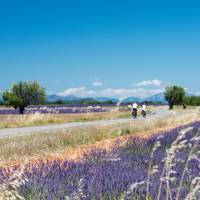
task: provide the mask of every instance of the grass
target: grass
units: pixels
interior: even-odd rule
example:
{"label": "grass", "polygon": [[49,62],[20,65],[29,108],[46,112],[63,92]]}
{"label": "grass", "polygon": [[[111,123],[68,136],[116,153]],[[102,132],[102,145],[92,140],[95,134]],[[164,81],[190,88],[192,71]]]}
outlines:
{"label": "grass", "polygon": [[[34,126],[52,124],[60,123],[77,122],[93,121],[98,120],[106,120],[120,118],[127,118],[131,116],[131,111],[124,110],[123,108],[115,108],[110,111],[111,112],[91,113],[70,114],[38,114],[40,113],[25,115],[10,115],[4,116],[6,115],[0,115],[0,128],[12,128],[19,127]],[[148,107],[148,112],[151,112],[152,107]]]}
{"label": "grass", "polygon": [[[178,106],[174,106],[173,110],[180,111],[184,110],[183,109],[183,106],[179,106],[181,105]],[[198,107],[194,106],[187,106],[185,111],[190,110],[196,109]]]}
{"label": "grass", "polygon": [[[20,195],[27,199],[86,199],[90,200],[97,199],[110,199],[123,200],[127,199],[144,200],[155,200],[172,199],[176,200],[183,199],[199,199],[199,147],[200,131],[199,133],[200,122],[195,123],[190,123],[185,126],[181,126],[167,131],[161,132],[147,139],[142,139],[138,137],[128,136],[126,141],[120,140],[108,151],[96,148],[91,151],[87,151],[85,155],[79,161],[57,159],[47,162],[29,163],[31,164],[19,169],[14,167],[14,175],[12,169],[1,179],[0,190],[0,196],[6,192],[10,192],[13,197]],[[5,173],[5,168],[0,169],[0,174]]]}
{"label": "grass", "polygon": [[[60,155],[63,153],[70,152],[77,149],[83,145],[88,146],[97,142],[101,143],[103,148],[106,148],[106,144],[104,141],[107,139],[111,139],[125,136],[130,134],[145,137],[162,129],[166,129],[197,120],[200,116],[199,111],[196,111],[196,113],[192,112],[176,115],[170,117],[164,118],[148,119],[144,120],[130,121],[130,123],[123,123],[116,125],[107,125],[95,127],[73,128],[61,131],[57,133],[46,133],[34,134],[26,136],[18,136],[0,139],[0,160],[3,162],[18,160],[32,159],[35,157],[40,157],[44,158],[52,154],[56,154]],[[66,154],[69,155],[69,153]]]}
{"label": "grass", "polygon": [[106,119],[119,118],[125,118],[129,116],[130,116],[130,111],[122,111],[116,112],[118,111],[112,111],[114,112],[96,113],[91,113],[71,114],[40,114],[20,115],[11,115],[5,116],[1,115],[0,118],[0,128],[10,128],[19,127],[32,126],[43,125],[59,123],[75,122],[79,122],[90,121]]}

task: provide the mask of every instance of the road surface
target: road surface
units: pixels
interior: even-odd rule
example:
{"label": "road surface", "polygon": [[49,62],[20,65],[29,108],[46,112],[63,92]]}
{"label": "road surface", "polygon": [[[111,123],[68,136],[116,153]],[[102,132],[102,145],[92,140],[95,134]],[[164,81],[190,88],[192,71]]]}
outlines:
{"label": "road surface", "polygon": [[[52,132],[61,131],[65,129],[71,128],[82,127],[97,126],[106,125],[111,125],[116,124],[133,121],[134,124],[134,120],[131,118],[124,118],[126,119],[122,119],[102,120],[95,121],[81,122],[76,122],[68,123],[54,124],[38,126],[27,127],[13,128],[8,128],[0,129],[0,138],[5,137],[21,135],[25,135],[32,134],[41,133],[46,132],[44,133]],[[167,107],[162,107],[160,108],[156,108],[153,113],[149,114],[145,120],[148,120],[154,118],[162,118],[173,114],[167,110]],[[138,118],[138,120],[141,120],[141,118]]]}

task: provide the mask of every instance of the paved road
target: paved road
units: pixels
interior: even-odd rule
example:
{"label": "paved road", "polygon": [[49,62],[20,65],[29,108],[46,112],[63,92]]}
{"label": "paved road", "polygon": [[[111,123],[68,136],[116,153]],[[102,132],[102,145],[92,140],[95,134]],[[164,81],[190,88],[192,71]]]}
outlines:
{"label": "paved road", "polygon": [[[53,132],[60,131],[64,129],[79,127],[98,126],[105,125],[109,125],[127,122],[133,121],[134,124],[134,120],[130,118],[125,118],[127,119],[122,119],[102,120],[97,121],[81,122],[64,123],[60,124],[54,124],[39,126],[26,127],[16,128],[10,128],[0,129],[0,137],[6,137],[20,135],[26,135],[35,133],[48,132]],[[163,108],[158,108],[154,110],[154,111],[151,115],[147,115],[147,118],[144,120],[148,120],[154,118],[160,118],[173,114],[169,112],[166,107],[161,107]],[[141,118],[138,118],[138,120],[141,120]]]}

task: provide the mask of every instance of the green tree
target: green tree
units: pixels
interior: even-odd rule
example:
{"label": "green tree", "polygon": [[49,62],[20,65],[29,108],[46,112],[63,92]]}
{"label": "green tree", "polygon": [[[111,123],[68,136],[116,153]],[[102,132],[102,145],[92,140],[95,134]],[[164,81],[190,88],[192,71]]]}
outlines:
{"label": "green tree", "polygon": [[41,104],[45,102],[45,90],[38,82],[34,81],[35,82],[21,82],[14,84],[11,90],[12,91],[6,91],[3,93],[3,97],[5,105],[14,107],[15,109],[19,109],[20,114],[24,114],[24,111],[27,106],[32,105],[36,105]]}
{"label": "green tree", "polygon": [[174,105],[179,105],[183,103],[184,102],[185,92],[183,88],[182,87],[174,86],[169,86],[171,87],[166,87],[165,96],[165,98],[168,103],[170,109],[173,109]]}
{"label": "green tree", "polygon": [[195,106],[200,106],[200,96],[187,96],[184,98],[184,102],[186,105]]}

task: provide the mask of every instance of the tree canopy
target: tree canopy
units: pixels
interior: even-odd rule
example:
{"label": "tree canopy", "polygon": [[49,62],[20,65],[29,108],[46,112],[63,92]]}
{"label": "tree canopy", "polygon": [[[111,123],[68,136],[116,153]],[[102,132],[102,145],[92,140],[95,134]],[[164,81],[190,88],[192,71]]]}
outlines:
{"label": "tree canopy", "polygon": [[200,106],[200,96],[187,96],[185,97],[184,98],[184,102],[186,105],[195,106]]}
{"label": "tree canopy", "polygon": [[45,90],[38,82],[34,81],[35,82],[19,82],[13,85],[11,91],[6,91],[3,93],[3,97],[5,105],[14,107],[15,109],[19,109],[21,115],[22,114],[23,114],[26,107],[30,105],[37,105],[45,102]]}
{"label": "tree canopy", "polygon": [[169,86],[171,87],[166,87],[165,96],[165,98],[168,102],[170,110],[171,109],[173,109],[174,105],[179,105],[183,103],[184,101],[185,94],[185,90],[181,87],[175,86]]}

